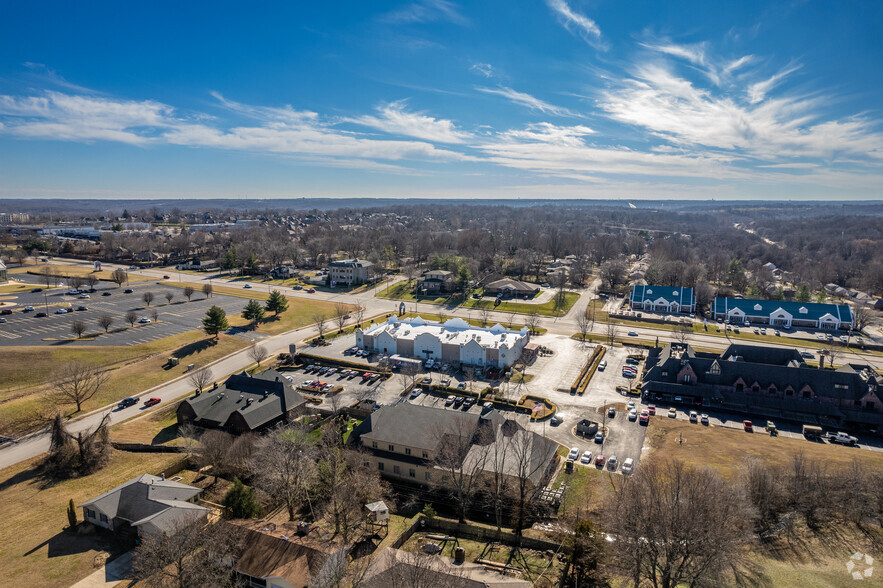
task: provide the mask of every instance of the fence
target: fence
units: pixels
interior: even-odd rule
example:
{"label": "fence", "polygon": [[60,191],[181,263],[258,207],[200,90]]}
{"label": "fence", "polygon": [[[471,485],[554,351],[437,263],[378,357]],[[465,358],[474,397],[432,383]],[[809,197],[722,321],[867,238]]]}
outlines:
{"label": "fence", "polygon": [[123,451],[139,453],[180,453],[184,451],[184,448],[175,446],[154,445],[142,443],[138,443],[116,442],[111,442],[111,446],[115,449]]}
{"label": "fence", "polygon": [[[437,517],[430,519],[420,519],[427,521],[422,530],[431,531],[438,531],[449,535],[481,542],[499,542],[511,545],[518,545],[524,548],[542,551],[551,550],[556,551],[560,549],[566,551],[561,545],[552,541],[522,536],[506,531],[498,531],[494,528],[480,526],[468,523],[460,524],[455,521]],[[408,530],[411,536],[419,526],[419,520],[416,527]]]}

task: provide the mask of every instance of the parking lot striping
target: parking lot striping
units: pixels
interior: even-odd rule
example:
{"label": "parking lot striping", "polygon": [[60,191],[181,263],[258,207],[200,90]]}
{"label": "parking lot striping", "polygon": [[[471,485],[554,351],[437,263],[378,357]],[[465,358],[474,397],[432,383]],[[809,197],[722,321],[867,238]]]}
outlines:
{"label": "parking lot striping", "polygon": [[0,331],[0,337],[4,337],[9,339],[13,339],[20,338],[20,335],[3,331]]}

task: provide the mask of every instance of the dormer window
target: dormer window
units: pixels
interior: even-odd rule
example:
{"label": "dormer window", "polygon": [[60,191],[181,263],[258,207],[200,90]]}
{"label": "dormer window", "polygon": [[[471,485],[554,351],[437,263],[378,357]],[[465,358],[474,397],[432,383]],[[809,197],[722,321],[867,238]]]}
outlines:
{"label": "dormer window", "polygon": [[798,312],[801,314],[806,314],[808,313],[808,309],[805,307],[803,306],[799,308]]}
{"label": "dormer window", "polygon": [[754,310],[758,311],[762,310],[762,306],[760,304],[756,304],[755,306],[754,304]]}
{"label": "dormer window", "polygon": [[720,375],[721,371],[720,365],[719,365],[717,361],[714,361],[710,367],[708,371],[709,374],[716,375]]}

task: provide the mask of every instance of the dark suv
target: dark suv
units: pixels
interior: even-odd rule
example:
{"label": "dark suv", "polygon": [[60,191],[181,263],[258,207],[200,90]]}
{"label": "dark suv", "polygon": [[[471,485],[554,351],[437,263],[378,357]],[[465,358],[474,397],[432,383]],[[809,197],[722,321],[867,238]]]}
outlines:
{"label": "dark suv", "polygon": [[130,406],[136,405],[138,403],[138,399],[133,397],[129,397],[118,402],[117,409],[124,409]]}

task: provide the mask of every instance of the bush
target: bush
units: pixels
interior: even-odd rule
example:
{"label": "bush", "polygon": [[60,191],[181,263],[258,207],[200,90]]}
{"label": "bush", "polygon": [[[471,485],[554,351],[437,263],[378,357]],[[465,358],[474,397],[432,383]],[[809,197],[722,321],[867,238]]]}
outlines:
{"label": "bush", "polygon": [[242,483],[238,478],[234,478],[234,484],[226,494],[223,500],[223,505],[227,508],[229,515],[233,518],[257,518],[263,515],[263,509],[255,497],[253,491]]}

